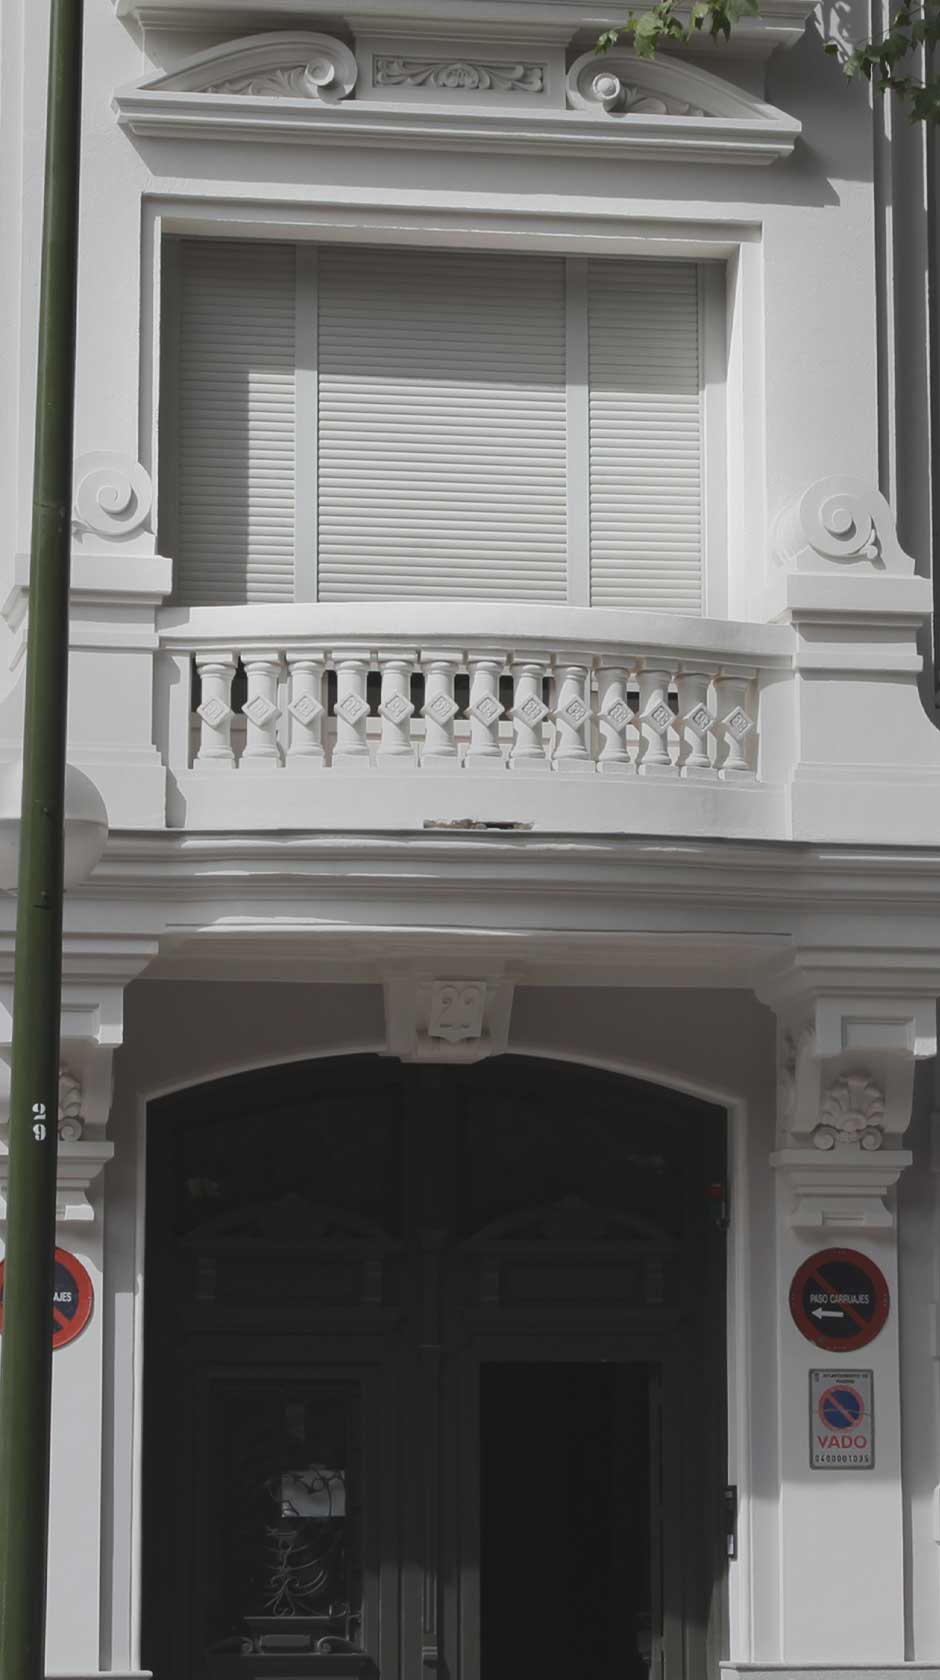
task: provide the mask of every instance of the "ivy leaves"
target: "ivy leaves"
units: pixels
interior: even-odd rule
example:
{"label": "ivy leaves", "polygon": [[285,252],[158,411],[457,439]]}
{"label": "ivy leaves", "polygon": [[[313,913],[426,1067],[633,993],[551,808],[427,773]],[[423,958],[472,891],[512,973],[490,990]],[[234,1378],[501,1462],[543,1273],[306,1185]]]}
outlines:
{"label": "ivy leaves", "polygon": [[[848,51],[832,41],[824,44],[824,52],[840,60],[847,78],[861,76],[881,92],[893,91],[907,108],[911,121],[940,122],[940,79],[928,76],[922,79],[918,73],[926,49],[927,63],[931,61],[930,49],[940,44],[940,0],[912,0],[895,11],[886,30]],[[727,40],[742,17],[759,15],[759,0],[694,0],[690,9],[677,10],[677,0],[658,0],[652,8],[641,13],[631,11],[624,24],[604,32],[595,45],[600,54],[622,41],[631,41],[639,57],[651,60],[660,46],[672,43],[687,43],[699,35],[709,36],[715,41]]]}
{"label": "ivy leaves", "polygon": [[687,43],[697,33],[707,34],[716,40],[729,38],[735,24],[742,16],[759,14],[758,0],[695,0],[688,14],[680,16],[677,10],[676,0],[660,0],[652,9],[640,14],[631,11],[624,25],[606,31],[599,37],[596,46],[598,52],[605,52],[622,40],[631,39],[638,56],[649,59],[654,57],[658,47],[670,41]]}
{"label": "ivy leaves", "polygon": [[[907,106],[912,121],[940,122],[940,79],[930,78],[923,80],[911,73],[912,56],[924,48],[931,49],[940,41],[940,0],[925,0],[924,5],[902,5],[894,15],[886,32],[854,49],[842,62],[846,76],[861,75],[882,92],[894,91]],[[838,47],[828,42],[824,50],[832,56],[840,56]]]}

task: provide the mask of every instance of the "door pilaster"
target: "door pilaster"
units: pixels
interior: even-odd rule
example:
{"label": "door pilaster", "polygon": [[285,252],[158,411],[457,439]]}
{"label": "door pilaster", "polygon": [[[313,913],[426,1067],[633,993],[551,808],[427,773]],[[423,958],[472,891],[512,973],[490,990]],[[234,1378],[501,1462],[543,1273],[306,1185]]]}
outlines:
{"label": "door pilaster", "polygon": [[[919,976],[902,972],[865,974],[844,965],[792,964],[762,994],[778,1016],[778,1094],[776,1146],[769,1159],[775,1174],[776,1345],[779,1375],[777,1416],[779,1635],[778,1660],[788,1664],[859,1665],[902,1663],[905,1653],[905,1603],[897,1234],[894,1186],[912,1157],[903,1140],[910,1121],[915,1060],[936,1054],[936,1001]],[[846,1351],[815,1345],[800,1331],[790,1311],[789,1290],[798,1268],[817,1252],[833,1248],[853,1250],[875,1263],[887,1281],[891,1304],[884,1327],[866,1346]],[[811,1373],[815,1370],[872,1372],[874,1464],[871,1469],[811,1469]]]}

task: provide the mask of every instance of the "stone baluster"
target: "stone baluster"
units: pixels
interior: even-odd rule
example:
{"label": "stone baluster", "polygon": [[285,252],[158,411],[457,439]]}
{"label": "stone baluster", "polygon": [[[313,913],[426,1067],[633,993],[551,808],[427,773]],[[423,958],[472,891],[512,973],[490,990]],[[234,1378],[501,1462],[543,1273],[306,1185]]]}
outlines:
{"label": "stone baluster", "polygon": [[288,712],[290,719],[290,733],[286,766],[293,772],[306,772],[323,768],[325,755],[322,737],[324,714],[322,687],[325,658],[323,649],[298,646],[285,650],[290,682]]}
{"label": "stone baluster", "polygon": [[491,651],[470,654],[468,662],[470,673],[470,698],[467,713],[471,721],[471,736],[464,767],[472,771],[492,771],[503,765],[503,751],[499,738],[499,723],[504,709],[499,699],[499,680],[507,662],[505,654]]}
{"label": "stone baluster", "polygon": [[623,774],[632,772],[634,768],[627,742],[627,733],[635,717],[628,701],[629,667],[622,666],[601,667],[598,673],[599,707],[598,715],[601,740],[598,768],[601,773]]}
{"label": "stone baluster", "polygon": [[247,648],[241,655],[247,679],[247,696],[243,709],[246,726],[245,742],[240,761],[240,769],[252,772],[267,772],[278,768],[281,761],[276,732],[279,715],[277,700],[278,682],[281,666],[281,654],[265,648]]}
{"label": "stone baluster", "polygon": [[422,769],[452,771],[460,768],[458,748],[454,736],[454,720],[459,709],[453,698],[455,674],[462,657],[460,651],[455,649],[442,649],[433,651],[422,650],[421,661],[425,674],[425,698],[422,714],[425,724],[425,738],[421,756]]}
{"label": "stone baluster", "polygon": [[543,723],[549,711],[542,699],[542,685],[546,667],[550,656],[543,652],[512,663],[514,683],[514,703],[510,713],[514,727],[514,737],[508,760],[510,770],[527,773],[548,772],[550,765],[543,739]]}
{"label": "stone baluster", "polygon": [[675,721],[668,697],[671,672],[663,668],[641,668],[638,673],[639,701],[638,722],[640,729],[640,741],[637,765],[638,774],[645,776],[672,776],[675,772],[668,746],[668,734]]}
{"label": "stone baluster", "polygon": [[366,695],[370,656],[367,647],[334,648],[333,655],[337,679],[337,694],[335,708],[336,738],[332,756],[333,768],[339,770],[363,770],[369,768],[370,758],[367,734],[369,707]]}
{"label": "stone baluster", "polygon": [[404,770],[416,764],[416,753],[411,741],[411,719],[415,708],[410,698],[410,682],[417,656],[417,649],[399,650],[378,649],[378,658],[381,674],[381,697],[378,710],[382,720],[380,744],[376,756],[377,767],[388,770]]}
{"label": "stone baluster", "polygon": [[691,780],[709,780],[714,778],[715,771],[710,762],[708,750],[708,736],[714,721],[707,702],[711,675],[702,671],[689,670],[680,672],[676,678],[679,718],[683,733],[680,749],[679,763],[681,777]]}
{"label": "stone baluster", "polygon": [[557,697],[552,714],[556,729],[552,766],[560,774],[593,774],[594,766],[590,737],[592,719],[589,690],[591,667],[590,656],[584,656],[581,662],[560,664],[556,669]]}
{"label": "stone baluster", "polygon": [[719,775],[723,780],[754,780],[754,774],[745,745],[756,726],[749,713],[748,692],[750,684],[756,677],[756,670],[720,674],[715,681],[717,704],[717,727],[720,733],[717,763]]}
{"label": "stone baluster", "polygon": [[235,762],[231,742],[231,690],[237,662],[234,652],[213,650],[195,653],[195,661],[201,684],[201,701],[196,710],[201,722],[200,745],[193,762],[202,771],[218,771],[232,768]]}

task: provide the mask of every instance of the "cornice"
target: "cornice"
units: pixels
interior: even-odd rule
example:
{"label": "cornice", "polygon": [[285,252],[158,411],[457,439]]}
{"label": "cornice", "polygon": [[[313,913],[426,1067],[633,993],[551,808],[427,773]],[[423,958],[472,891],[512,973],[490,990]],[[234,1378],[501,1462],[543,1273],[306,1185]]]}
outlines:
{"label": "cornice", "polygon": [[633,902],[659,891],[673,904],[708,903],[727,905],[855,909],[871,914],[892,910],[940,915],[940,849],[899,848],[663,837],[537,835],[449,830],[376,834],[280,833],[245,835],[114,832],[91,881],[70,896],[71,903],[106,898],[229,897],[234,887],[253,895],[294,894],[308,882],[323,894],[384,892],[391,881],[408,880],[424,889],[455,890],[469,897],[510,892],[515,897],[541,896],[549,883],[553,894]]}
{"label": "cornice", "polygon": [[[595,34],[623,22],[630,7],[600,0],[588,5],[572,0],[365,0],[361,8],[354,1],[340,6],[333,0],[229,0],[113,0],[117,16],[131,18],[146,28],[195,32],[231,27],[237,29],[297,26],[335,27],[380,24],[383,28],[448,27],[455,31],[486,28],[492,36],[510,36],[542,26],[570,38],[577,33]],[[778,45],[798,41],[812,9],[804,0],[767,0],[759,18],[743,18],[736,27],[731,50],[735,56],[766,57]]]}
{"label": "cornice", "polygon": [[450,108],[398,104],[381,108],[351,101],[336,107],[289,99],[269,102],[230,96],[184,93],[162,94],[125,90],[114,97],[119,122],[137,137],[196,139],[206,137],[253,143],[420,147],[515,153],[664,160],[678,163],[727,161],[738,164],[767,164],[790,155],[801,130],[798,121],[782,116],[765,120],[627,115],[620,124],[579,111],[536,116],[503,110],[459,113]]}
{"label": "cornice", "polygon": [[533,154],[556,153],[698,162],[766,163],[790,155],[800,132],[800,122],[699,66],[666,58],[650,63],[619,47],[601,61],[592,50],[575,59],[565,78],[563,49],[532,33],[503,61],[499,38],[449,45],[446,34],[430,34],[427,24],[423,34],[371,36],[356,30],[356,52],[337,36],[308,30],[268,30],[206,48],[115,92],[113,103],[119,123],[136,136],[274,144],[387,145]]}
{"label": "cornice", "polygon": [[[358,984],[403,971],[507,976],[517,984],[728,988],[752,991],[775,1008],[783,995],[933,997],[940,989],[940,852],[671,839],[637,839],[437,832],[354,836],[281,833],[257,837],[117,833],[91,880],[66,898],[64,953],[69,984],[123,984],[133,978]],[[0,900],[0,976],[12,972],[14,900]]]}

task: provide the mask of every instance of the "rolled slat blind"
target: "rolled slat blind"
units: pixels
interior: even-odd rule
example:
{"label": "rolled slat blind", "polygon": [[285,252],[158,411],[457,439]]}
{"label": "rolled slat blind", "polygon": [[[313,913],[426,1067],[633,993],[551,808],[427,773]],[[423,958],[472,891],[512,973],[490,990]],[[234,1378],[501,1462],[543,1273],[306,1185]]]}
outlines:
{"label": "rolled slat blind", "polygon": [[[298,262],[292,245],[184,239],[179,242],[176,599],[184,604],[286,601],[316,585],[319,599],[447,598],[566,601],[576,585],[593,605],[697,613],[703,610],[703,414],[698,267],[693,263],[623,259],[579,261],[577,285],[565,258],[348,246],[321,247],[314,260]],[[576,392],[587,387],[587,418],[569,424],[582,410]]]}
{"label": "rolled slat blind", "polygon": [[560,602],[566,599],[565,295],[562,259],[345,247],[322,250],[319,267],[319,596],[325,600],[408,597],[518,598]]}
{"label": "rolled slat blind", "polygon": [[597,606],[697,613],[702,612],[702,565],[703,425],[700,363],[698,267],[688,262],[596,260],[589,264],[591,602]]}
{"label": "rolled slat blind", "polygon": [[180,241],[179,298],[177,558],[175,596],[183,605],[290,600],[294,597],[295,390],[295,259],[293,246],[214,240]]}

